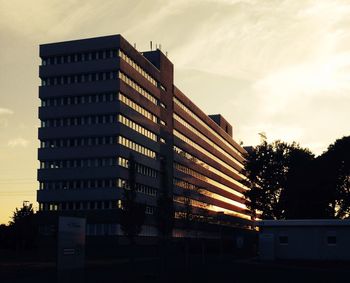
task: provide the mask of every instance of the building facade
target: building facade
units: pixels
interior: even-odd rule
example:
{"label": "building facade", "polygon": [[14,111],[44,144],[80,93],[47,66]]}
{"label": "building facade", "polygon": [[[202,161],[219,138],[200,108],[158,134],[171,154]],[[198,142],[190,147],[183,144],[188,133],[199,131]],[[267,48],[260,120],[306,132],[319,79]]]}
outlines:
{"label": "building facade", "polygon": [[242,172],[245,150],[232,139],[232,126],[220,115],[207,116],[174,85],[173,63],[158,49],[140,53],[120,35],[101,37],[40,45],[40,56],[43,61],[38,72],[42,83],[39,89],[40,105],[39,112],[41,123],[39,130],[40,147],[37,154],[40,164],[38,179],[40,186],[37,195],[40,212],[49,218],[53,215],[74,215],[87,217],[87,235],[121,235],[118,219],[124,190],[129,184],[130,157],[135,161],[135,184],[138,202],[146,203],[146,219],[142,235],[157,235],[155,216],[159,194],[165,190],[173,199],[175,211],[175,235],[182,236],[180,221],[189,213],[200,222],[247,228],[251,225],[249,213],[244,203],[243,193],[247,188],[241,183],[244,178]]}

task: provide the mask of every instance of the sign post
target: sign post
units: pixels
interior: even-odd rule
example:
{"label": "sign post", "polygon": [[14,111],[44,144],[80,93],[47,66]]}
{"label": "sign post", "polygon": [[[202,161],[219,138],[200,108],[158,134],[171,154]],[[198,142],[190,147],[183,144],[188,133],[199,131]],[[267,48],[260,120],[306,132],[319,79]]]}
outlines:
{"label": "sign post", "polygon": [[69,217],[59,217],[58,234],[58,238],[57,265],[58,275],[59,279],[62,279],[62,282],[69,282],[74,279],[78,279],[76,277],[81,275],[84,267],[85,253],[85,240],[86,220],[85,218]]}

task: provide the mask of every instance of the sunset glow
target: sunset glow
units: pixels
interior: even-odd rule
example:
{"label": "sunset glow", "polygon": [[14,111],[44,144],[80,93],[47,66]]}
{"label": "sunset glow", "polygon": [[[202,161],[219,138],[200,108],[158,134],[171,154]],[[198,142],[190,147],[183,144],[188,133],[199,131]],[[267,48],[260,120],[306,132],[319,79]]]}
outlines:
{"label": "sunset glow", "polygon": [[161,45],[163,53],[167,52],[176,69],[175,84],[208,114],[220,112],[233,126],[233,138],[245,146],[258,144],[260,140],[258,133],[265,132],[269,141],[279,139],[290,142],[295,141],[310,149],[316,154],[322,153],[330,143],[350,133],[349,115],[350,95],[350,1],[344,0],[325,1],[311,0],[301,1],[237,0],[140,1],[136,4],[131,1],[100,1],[95,0],[79,1],[47,1],[43,0],[25,1],[0,1],[1,74],[0,79],[0,223],[8,223],[15,207],[19,207],[25,199],[37,206],[36,199],[37,182],[38,114],[38,88],[39,44],[112,34],[122,34],[141,51],[150,50],[150,40]]}

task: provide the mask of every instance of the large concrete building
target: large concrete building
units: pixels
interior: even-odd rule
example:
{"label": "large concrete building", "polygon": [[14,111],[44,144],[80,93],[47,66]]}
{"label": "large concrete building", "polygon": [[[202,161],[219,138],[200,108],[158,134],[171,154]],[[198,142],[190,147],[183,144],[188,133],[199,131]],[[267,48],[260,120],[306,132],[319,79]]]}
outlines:
{"label": "large concrete building", "polygon": [[41,144],[38,154],[40,165],[38,172],[39,189],[37,195],[41,213],[49,218],[55,215],[75,215],[87,217],[87,235],[120,235],[121,231],[118,219],[124,188],[128,186],[130,153],[136,161],[136,177],[137,201],[145,203],[147,215],[142,235],[157,235],[155,216],[158,195],[166,189],[173,199],[175,210],[175,236],[185,235],[183,229],[177,223],[188,210],[186,206],[190,204],[191,212],[196,219],[208,223],[244,228],[251,228],[249,213],[244,202],[243,193],[247,188],[241,182],[244,177],[241,172],[243,166],[245,150],[232,137],[232,126],[220,115],[206,115],[174,85],[173,63],[158,49],[140,53],[120,35],[102,37],[40,45],[41,66],[40,71],[41,85],[38,90],[41,103],[39,114],[41,122],[39,137]]}

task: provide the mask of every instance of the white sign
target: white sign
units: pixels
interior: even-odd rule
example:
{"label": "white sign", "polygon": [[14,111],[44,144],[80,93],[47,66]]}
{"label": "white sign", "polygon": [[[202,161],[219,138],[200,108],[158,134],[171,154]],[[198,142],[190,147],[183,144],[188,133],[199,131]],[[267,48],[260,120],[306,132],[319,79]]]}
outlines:
{"label": "white sign", "polygon": [[86,219],[82,218],[72,217],[59,217],[58,234],[58,250],[57,267],[59,270],[70,269],[80,269],[84,267],[85,249],[85,241]]}

